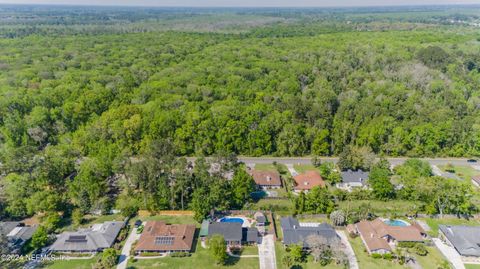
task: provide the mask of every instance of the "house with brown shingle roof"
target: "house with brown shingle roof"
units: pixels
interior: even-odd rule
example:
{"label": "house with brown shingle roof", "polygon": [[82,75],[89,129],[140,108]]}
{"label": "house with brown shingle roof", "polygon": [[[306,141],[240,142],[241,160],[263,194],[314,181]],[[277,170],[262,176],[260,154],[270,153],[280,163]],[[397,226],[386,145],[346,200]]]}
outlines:
{"label": "house with brown shingle roof", "polygon": [[480,175],[475,175],[477,176],[472,176],[471,180],[472,180],[473,185],[474,185],[479,188],[480,188]]}
{"label": "house with brown shingle roof", "polygon": [[266,189],[276,189],[281,187],[282,185],[280,177],[280,174],[276,171],[266,171],[253,170],[249,171],[249,173],[253,178],[256,184],[259,188]]}
{"label": "house with brown shingle roof", "polygon": [[313,188],[317,186],[321,187],[325,187],[325,183],[323,179],[318,171],[315,171],[311,170],[313,171],[308,171],[302,174],[293,177],[296,184],[294,188],[295,193],[296,192],[300,192],[302,191],[307,192]]}
{"label": "house with brown shingle roof", "polygon": [[403,226],[391,226],[387,224],[381,219],[377,218],[376,220],[370,221],[363,220],[355,225],[358,233],[360,236],[369,254],[375,253],[380,254],[390,253],[397,243],[402,242],[424,242],[425,237],[419,229],[415,225]]}
{"label": "house with brown shingle roof", "polygon": [[163,253],[182,252],[190,252],[192,249],[193,240],[195,232],[195,225],[175,224],[167,224],[161,221],[148,221],[145,226],[143,231],[137,244],[135,250],[137,254],[145,252]]}

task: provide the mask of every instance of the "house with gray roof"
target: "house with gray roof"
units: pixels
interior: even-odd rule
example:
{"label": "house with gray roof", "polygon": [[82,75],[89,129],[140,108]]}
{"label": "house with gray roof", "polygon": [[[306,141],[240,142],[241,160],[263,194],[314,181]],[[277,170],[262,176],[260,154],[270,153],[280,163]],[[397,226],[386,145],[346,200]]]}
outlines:
{"label": "house with gray roof", "polygon": [[107,248],[110,248],[115,242],[120,231],[124,226],[125,223],[120,221],[110,221],[100,224],[96,224],[89,228],[80,230],[73,232],[65,232],[59,235],[54,243],[50,248],[54,252],[73,253],[71,252],[86,253],[94,253],[102,251]]}
{"label": "house with gray roof", "polygon": [[242,239],[243,235],[242,228],[242,224],[235,222],[212,222],[208,227],[208,237],[211,237],[216,234],[222,235],[228,246],[241,246]]}
{"label": "house with gray roof", "polygon": [[38,227],[36,226],[25,226],[25,224],[21,222],[0,222],[0,234],[6,236],[8,241],[8,245],[11,251],[11,252],[15,253],[19,252],[21,248],[25,243],[25,242],[29,240]]}
{"label": "house with gray roof", "polygon": [[360,170],[355,171],[349,170],[345,171],[341,171],[341,182],[336,184],[337,188],[350,191],[354,188],[362,188],[366,186],[369,174],[370,173]]}
{"label": "house with gray roof", "polygon": [[309,248],[307,241],[308,236],[318,236],[324,238],[331,245],[340,241],[339,237],[332,226],[328,224],[324,223],[319,224],[309,223],[301,223],[296,219],[292,217],[285,217],[281,219],[281,226],[283,233],[283,245],[302,244],[304,248]]}
{"label": "house with gray roof", "polygon": [[439,225],[439,237],[443,240],[448,244],[454,247],[461,256],[472,257],[480,257],[480,227],[476,226],[459,226]]}

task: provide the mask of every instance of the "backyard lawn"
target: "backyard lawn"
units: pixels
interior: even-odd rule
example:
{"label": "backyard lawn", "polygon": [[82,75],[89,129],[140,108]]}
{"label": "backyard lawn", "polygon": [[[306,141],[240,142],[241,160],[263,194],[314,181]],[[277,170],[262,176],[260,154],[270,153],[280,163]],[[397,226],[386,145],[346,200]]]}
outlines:
{"label": "backyard lawn", "polygon": [[465,268],[468,269],[480,269],[480,264],[465,264]]}
{"label": "backyard lawn", "polygon": [[163,221],[167,223],[168,224],[194,224],[198,227],[202,226],[201,225],[193,219],[193,216],[185,215],[174,216],[166,215],[156,215],[152,216],[144,217],[139,218],[145,221]]}
{"label": "backyard lawn", "polygon": [[356,200],[354,201],[341,201],[337,204],[339,204],[339,208],[347,212],[357,210],[361,206],[365,204],[369,204],[374,212],[378,215],[386,217],[395,217],[396,215],[403,216],[407,213],[410,213],[415,207],[418,208],[419,206],[418,204],[412,201],[393,200],[391,201],[366,200]]}
{"label": "backyard lawn", "polygon": [[[254,170],[264,171],[278,171],[277,167],[273,164],[255,164]],[[286,171],[287,171],[286,166],[282,164],[277,164],[277,166],[280,166],[281,170]]]}
{"label": "backyard lawn", "polygon": [[235,258],[229,257],[226,266],[216,266],[212,257],[208,250],[201,247],[200,243],[198,243],[195,251],[191,257],[177,258],[169,257],[154,259],[139,259],[134,262],[130,259],[129,261],[127,269],[146,269],[157,268],[180,269],[192,269],[215,268],[246,269],[255,269],[259,268],[259,262],[258,258]]}

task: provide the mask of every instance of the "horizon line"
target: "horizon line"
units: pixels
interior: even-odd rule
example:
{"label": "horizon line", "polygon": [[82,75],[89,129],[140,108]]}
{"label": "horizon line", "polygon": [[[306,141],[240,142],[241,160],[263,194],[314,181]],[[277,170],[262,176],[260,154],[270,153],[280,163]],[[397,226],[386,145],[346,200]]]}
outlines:
{"label": "horizon line", "polygon": [[101,4],[61,3],[56,4],[54,3],[8,3],[0,2],[0,6],[45,6],[60,7],[64,6],[73,7],[115,7],[148,8],[215,8],[249,8],[253,9],[258,8],[296,8],[300,9],[311,8],[371,8],[375,7],[382,8],[407,7],[455,7],[480,6],[480,3],[451,3],[429,4],[402,4],[380,5],[333,5],[303,6],[285,5],[247,6],[206,6],[182,5],[178,6],[170,5],[138,5],[132,4]]}

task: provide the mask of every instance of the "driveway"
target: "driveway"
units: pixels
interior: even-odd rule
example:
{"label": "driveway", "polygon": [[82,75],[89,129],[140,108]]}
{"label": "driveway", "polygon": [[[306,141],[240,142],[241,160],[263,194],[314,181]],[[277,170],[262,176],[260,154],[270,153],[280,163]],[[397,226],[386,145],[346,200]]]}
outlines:
{"label": "driveway", "polygon": [[135,233],[137,232],[137,228],[134,227],[130,233],[122,249],[118,264],[117,265],[117,269],[127,269],[128,259],[130,255],[130,252],[132,245],[135,241],[139,239],[140,235],[140,234]]}
{"label": "driveway", "polygon": [[457,252],[453,247],[449,246],[439,239],[437,238],[432,238],[432,242],[433,241],[435,245],[451,264],[452,264],[455,269],[465,269],[465,267],[460,256]]}
{"label": "driveway", "polygon": [[260,269],[276,269],[276,262],[275,247],[273,235],[266,235],[262,237],[262,241],[261,244],[258,244],[259,257]]}
{"label": "driveway", "polygon": [[298,172],[294,169],[294,165],[292,164],[286,164],[286,166],[288,170],[292,176],[297,176],[298,174]]}
{"label": "driveway", "polygon": [[340,236],[342,244],[344,247],[344,252],[347,256],[349,263],[349,268],[352,269],[359,269],[358,263],[354,252],[348,240],[346,233],[344,231],[340,231],[336,230],[337,234]]}

